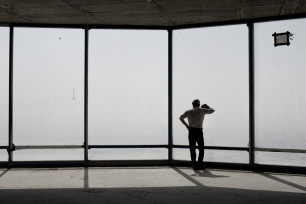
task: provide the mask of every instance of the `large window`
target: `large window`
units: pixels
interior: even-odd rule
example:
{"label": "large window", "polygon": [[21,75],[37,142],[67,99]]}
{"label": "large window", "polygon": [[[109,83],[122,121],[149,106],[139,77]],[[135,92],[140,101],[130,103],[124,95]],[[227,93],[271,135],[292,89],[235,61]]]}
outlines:
{"label": "large window", "polygon": [[[255,143],[256,147],[263,148],[298,149],[306,150],[306,105],[306,83],[305,79],[306,73],[305,65],[306,39],[305,19],[296,20],[262,23],[255,24],[255,74],[256,79],[255,83],[256,119],[256,128]],[[261,163],[306,166],[306,154],[284,153],[256,152],[256,162]],[[272,36],[273,33],[280,33],[288,31],[292,33],[290,45],[274,47],[274,40]]]}
{"label": "large window", "polygon": [[[181,30],[174,31],[173,70],[173,124],[174,144],[179,145],[188,145],[188,133],[186,128],[179,120],[180,115],[188,109],[192,108],[192,101],[199,98],[202,104],[206,103],[217,111],[211,115],[206,115],[204,122],[204,138],[205,146],[219,146],[248,147],[249,129],[248,123],[249,119],[248,98],[248,38],[246,25],[238,25],[236,26],[229,26],[202,28]],[[210,161],[237,162],[244,163],[248,162],[248,152],[236,152],[228,151],[206,150],[204,161]],[[188,148],[187,150],[178,149],[174,151],[174,159],[190,159]]]}
{"label": "large window", "polygon": [[[88,70],[88,122],[89,160],[145,160],[168,159],[168,102],[168,30],[89,29]],[[16,27],[14,31],[13,68],[13,144],[17,147],[13,154],[13,161],[84,160],[84,153],[85,108],[84,103],[85,79],[85,29],[28,28]],[[249,108],[249,74],[248,25],[222,26],[173,30],[173,68],[172,72],[173,100],[173,160],[190,160],[188,130],[179,120],[180,115],[192,108],[192,101],[199,98],[202,104],[207,104],[216,110],[213,114],[206,114],[203,127],[205,146],[213,146],[205,150],[204,161],[211,162],[249,163],[249,118],[252,114]],[[254,71],[255,109],[255,163],[294,166],[306,166],[306,125],[306,95],[305,68],[306,38],[305,19],[254,23]],[[0,26],[0,161],[7,161],[9,102],[9,28]],[[291,32],[289,46],[274,46],[273,33]],[[239,147],[245,150],[217,150],[215,147]]]}
{"label": "large window", "polygon": [[[168,141],[168,119],[167,115],[168,99],[168,88],[167,81],[168,77],[167,54],[167,31],[115,30],[100,30],[90,30],[89,49],[89,145],[157,145],[162,144],[166,145]],[[89,153],[90,159],[167,159],[167,148],[147,150],[143,149],[90,149]]]}
{"label": "large window", "polygon": [[[0,97],[0,146],[8,146],[8,104],[9,78],[9,29],[4,27],[0,27]],[[6,161],[8,160],[7,153],[5,149],[0,149],[0,161]]]}
{"label": "large window", "polygon": [[[23,28],[15,28],[14,55],[14,143],[17,147],[24,145],[82,145],[84,136],[84,39],[84,30],[78,29],[57,29]],[[14,161],[27,160],[62,160],[83,159],[83,151],[81,148],[74,150],[18,150],[14,152]]]}

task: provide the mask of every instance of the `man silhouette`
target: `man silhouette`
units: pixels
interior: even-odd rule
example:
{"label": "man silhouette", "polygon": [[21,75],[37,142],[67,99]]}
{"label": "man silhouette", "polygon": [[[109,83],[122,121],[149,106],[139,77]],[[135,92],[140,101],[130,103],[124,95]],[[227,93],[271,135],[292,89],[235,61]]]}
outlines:
{"label": "man silhouette", "polygon": [[[192,102],[193,108],[193,109],[188,110],[183,114],[179,118],[184,125],[185,125],[189,132],[188,136],[191,159],[194,171],[195,170],[204,169],[203,161],[204,157],[204,146],[203,127],[203,123],[205,114],[210,114],[214,112],[215,110],[211,108],[206,104],[202,105],[200,109],[200,101],[197,99]],[[198,163],[196,160],[196,144],[197,142],[199,148]],[[188,120],[188,124],[187,124],[184,119],[187,118]]]}

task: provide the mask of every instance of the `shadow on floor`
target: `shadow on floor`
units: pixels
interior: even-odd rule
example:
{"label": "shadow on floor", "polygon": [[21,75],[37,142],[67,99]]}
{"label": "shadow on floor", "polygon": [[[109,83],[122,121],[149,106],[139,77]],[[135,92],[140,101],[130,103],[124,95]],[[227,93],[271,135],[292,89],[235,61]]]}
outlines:
{"label": "shadow on floor", "polygon": [[215,178],[230,177],[228,176],[216,175],[212,174],[209,170],[194,170],[195,174],[189,175],[184,172],[178,168],[175,167],[171,168],[182,176],[196,185],[200,187],[205,185],[196,180],[197,179],[191,178],[194,177],[208,177]]}
{"label": "shadow on floor", "polygon": [[89,188],[89,178],[88,167],[84,167],[84,187],[85,189]]}
{"label": "shadow on floor", "polygon": [[[272,175],[267,173],[257,173],[260,175],[265,177],[279,182],[290,186],[296,188],[300,190],[302,190],[306,192],[306,187],[293,183],[289,181],[287,181]],[[306,204],[306,199],[305,202]]]}
{"label": "shadow on floor", "polygon": [[88,203],[92,204],[99,203],[131,203],[135,204],[142,203],[174,203],[179,204],[184,203],[223,203],[232,204],[247,203],[276,203],[280,204],[297,203],[305,203],[306,199],[306,193],[295,193],[257,190],[251,190],[241,189],[198,186],[190,186],[186,187],[159,187],[137,188],[113,188],[63,189],[0,189],[0,204],[6,204],[29,203],[33,204],[44,203],[53,204],[72,203],[76,204],[83,203]]}
{"label": "shadow on floor", "polygon": [[178,173],[182,176],[196,185],[200,187],[204,186],[204,185],[188,175],[188,174],[185,173],[181,170],[179,168],[173,167],[172,169]]}
{"label": "shadow on floor", "polygon": [[195,174],[190,175],[192,176],[199,177],[204,177],[217,178],[221,178],[228,177],[230,176],[218,175],[213,174],[208,170],[194,170]]}
{"label": "shadow on floor", "polygon": [[1,173],[0,174],[0,178],[6,174],[6,172],[7,174],[10,169],[9,168],[5,170]]}

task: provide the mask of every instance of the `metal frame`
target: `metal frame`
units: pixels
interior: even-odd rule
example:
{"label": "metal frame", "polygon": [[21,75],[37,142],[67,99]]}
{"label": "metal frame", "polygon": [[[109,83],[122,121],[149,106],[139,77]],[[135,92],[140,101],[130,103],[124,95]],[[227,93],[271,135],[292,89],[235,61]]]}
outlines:
{"label": "metal frame", "polygon": [[250,166],[254,165],[255,161],[254,145],[255,137],[255,97],[254,86],[255,88],[254,81],[254,26],[253,22],[246,25],[248,25],[248,29],[249,59],[249,164]]}
{"label": "metal frame", "polygon": [[[245,151],[249,152],[249,164],[239,164],[216,162],[207,162],[207,167],[218,168],[226,168],[243,169],[261,171],[266,170],[301,173],[305,173],[305,167],[299,167],[272,165],[263,165],[255,164],[254,157],[255,151],[276,152],[301,153],[306,153],[306,150],[266,148],[257,148],[254,144],[255,133],[254,130],[255,124],[254,116],[255,112],[254,101],[255,97],[254,86],[254,23],[282,20],[296,19],[301,18],[306,18],[306,13],[295,15],[261,18],[246,20],[206,23],[175,26],[140,26],[118,25],[100,25],[50,24],[0,23],[0,26],[10,26],[9,68],[9,142],[8,146],[0,146],[0,149],[7,149],[9,156],[8,162],[0,162],[0,166],[12,166],[14,163],[14,167],[42,167],[59,166],[63,167],[80,166],[115,166],[170,165],[190,165],[190,161],[173,160],[173,148],[183,148],[187,149],[189,145],[173,145],[172,119],[172,112],[173,102],[172,94],[173,89],[172,85],[173,79],[172,80],[173,40],[173,30],[186,29],[202,27],[223,26],[227,25],[248,24],[249,48],[249,147],[233,147],[211,146],[205,146],[205,149],[222,150]],[[162,145],[89,145],[88,142],[88,50],[89,28],[106,29],[126,29],[149,30],[168,30],[168,144]],[[15,147],[13,143],[13,59],[14,27],[28,27],[51,28],[82,28],[85,32],[85,43],[84,47],[85,51],[84,68],[84,131],[84,145],[47,145],[19,146]],[[90,161],[88,158],[88,150],[92,148],[168,148],[168,160],[162,160],[110,161]],[[22,162],[16,161],[13,162],[13,151],[24,149],[74,149],[77,148],[84,148],[84,161],[26,161]]]}
{"label": "metal frame", "polygon": [[85,146],[79,145],[22,145],[20,146],[15,146],[15,150],[19,150],[32,149],[73,149],[82,148]]}
{"label": "metal frame", "polygon": [[[219,150],[226,150],[241,151],[249,151],[249,148],[245,147],[234,147],[218,146],[204,146],[204,149]],[[189,146],[187,145],[173,145],[174,148],[180,148],[189,149]],[[195,147],[198,149],[198,146]]]}
{"label": "metal frame", "polygon": [[[288,47],[290,44],[290,42],[289,37],[290,33],[288,30],[287,32],[281,33],[276,33],[276,32],[273,34],[272,35],[274,38],[274,45],[275,47],[283,45],[287,45]],[[277,43],[277,36],[281,36],[279,35],[286,35],[287,42],[285,43]]]}
{"label": "metal frame", "polygon": [[[284,166],[268,165],[255,164],[251,166],[249,164],[245,163],[246,164],[240,163],[236,163],[216,162],[205,162],[205,166],[208,168],[218,169],[237,170],[241,170],[259,172],[269,172],[286,173],[301,174],[305,174],[305,167]],[[192,166],[191,162],[184,161],[180,160],[175,160],[173,165],[180,166]]]}
{"label": "metal frame", "polygon": [[8,140],[9,142],[8,147],[8,151],[9,157],[8,158],[9,166],[11,166],[13,161],[13,60],[14,36],[14,27],[12,26],[10,26],[9,51],[9,122],[9,130]]}
{"label": "metal frame", "polygon": [[85,29],[85,50],[84,55],[85,53],[84,60],[84,158],[85,166],[87,161],[88,163],[88,57],[89,39],[89,29],[87,26]]}
{"label": "metal frame", "polygon": [[[230,163],[220,162],[206,162],[205,164],[207,168],[220,169],[235,170],[239,170],[261,172],[273,172],[282,173],[305,174],[305,167],[282,166],[268,165],[263,165],[255,164],[251,167],[247,164]],[[169,166],[168,160],[115,160],[101,161],[95,160],[97,161],[88,161],[87,167],[131,167],[154,166]],[[84,167],[84,161],[14,161],[14,168],[45,168],[56,167],[54,168],[61,167]],[[174,160],[172,163],[173,166],[192,166],[191,162],[187,161],[178,160]],[[4,168],[8,166],[7,162],[0,162],[0,167]]]}
{"label": "metal frame", "polygon": [[89,149],[98,148],[168,148],[168,145],[89,145]]}
{"label": "metal frame", "polygon": [[172,59],[173,53],[173,32],[172,30],[168,30],[168,146],[168,158],[170,165],[173,159],[173,127],[172,129],[173,121],[173,117],[172,119],[173,114],[172,110],[173,104],[172,100],[173,98],[173,78],[172,80],[173,74],[172,70],[173,62],[172,64],[173,57]]}
{"label": "metal frame", "polygon": [[298,149],[287,149],[271,148],[263,148],[255,147],[254,150],[257,151],[272,152],[276,152],[291,153],[306,153],[306,150]]}

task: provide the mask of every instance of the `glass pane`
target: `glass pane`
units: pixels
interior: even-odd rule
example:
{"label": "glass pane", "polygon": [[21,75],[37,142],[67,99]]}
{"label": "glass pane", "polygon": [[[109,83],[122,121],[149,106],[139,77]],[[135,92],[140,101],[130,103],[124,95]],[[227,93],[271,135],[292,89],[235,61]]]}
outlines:
{"label": "glass pane", "polygon": [[[15,146],[22,145],[79,145],[83,144],[84,131],[83,127],[84,117],[84,31],[79,29],[52,29],[30,28],[15,28],[14,59],[14,142]],[[27,160],[31,160],[34,154],[29,153],[27,156],[23,155]],[[56,150],[43,150],[53,155]],[[62,155],[62,159],[68,158],[68,155]],[[25,154],[31,151],[21,151]],[[43,155],[39,156],[43,159]]]}
{"label": "glass pane", "polygon": [[[90,30],[89,65],[89,141],[91,145],[98,144],[130,145],[135,144],[167,144],[168,138],[167,109],[168,105],[167,66],[167,31],[117,30]],[[91,155],[94,150],[90,150]]]}
{"label": "glass pane", "polygon": [[27,150],[18,150],[14,151],[14,161],[48,161],[75,160],[83,160],[84,158],[84,150],[82,149],[57,149],[53,150],[45,149],[41,150],[33,149],[29,149]]}
{"label": "glass pane", "polygon": [[302,166],[306,167],[306,154],[298,153],[293,153],[273,152],[255,152],[256,162],[257,163],[271,165],[275,165],[294,166]]}
{"label": "glass pane", "polygon": [[7,161],[8,161],[8,155],[7,150],[1,149],[0,150],[0,162]]}
{"label": "glass pane", "polygon": [[[249,161],[249,156],[247,151],[234,151],[216,150],[205,150],[204,157],[204,162],[217,162],[236,163],[248,163]],[[182,160],[191,161],[189,149],[174,148],[173,151],[173,156],[175,160]],[[196,153],[198,157],[198,152],[196,149]]]}
{"label": "glass pane", "polygon": [[[278,148],[291,149],[306,149],[306,105],[306,82],[305,78],[306,74],[305,64],[306,42],[306,31],[305,27],[306,19],[283,21],[264,23],[259,23],[255,25],[255,82],[256,99],[255,103],[256,113],[255,117],[256,121],[256,139],[255,143],[256,147]],[[280,33],[288,31],[294,34],[291,38],[289,46],[282,46],[274,47],[274,40],[272,36],[273,32]],[[290,160],[286,153],[283,159],[286,162]],[[272,155],[270,152],[265,155]],[[256,158],[262,161],[265,159]],[[297,157],[302,155],[296,155]]]}
{"label": "glass pane", "polygon": [[235,26],[228,26],[179,30],[174,32],[173,69],[173,122],[174,144],[188,144],[188,132],[184,125],[179,121],[179,117],[187,110],[192,108],[192,100],[199,98],[202,104],[207,104],[216,110],[212,115],[206,115],[203,126],[204,130],[205,145],[210,146],[235,146],[245,147],[248,145],[249,131],[248,120],[249,122],[248,79],[248,34],[246,25],[239,25]]}
{"label": "glass pane", "polygon": [[89,159],[92,160],[163,160],[168,159],[168,149],[164,148],[156,149],[157,148],[145,149],[123,149],[120,148],[116,149],[90,149]]}
{"label": "glass pane", "polygon": [[[4,27],[0,27],[0,146],[8,146],[8,117],[9,85],[9,28]],[[0,161],[4,161],[7,160],[7,151],[5,150],[0,150]]]}

